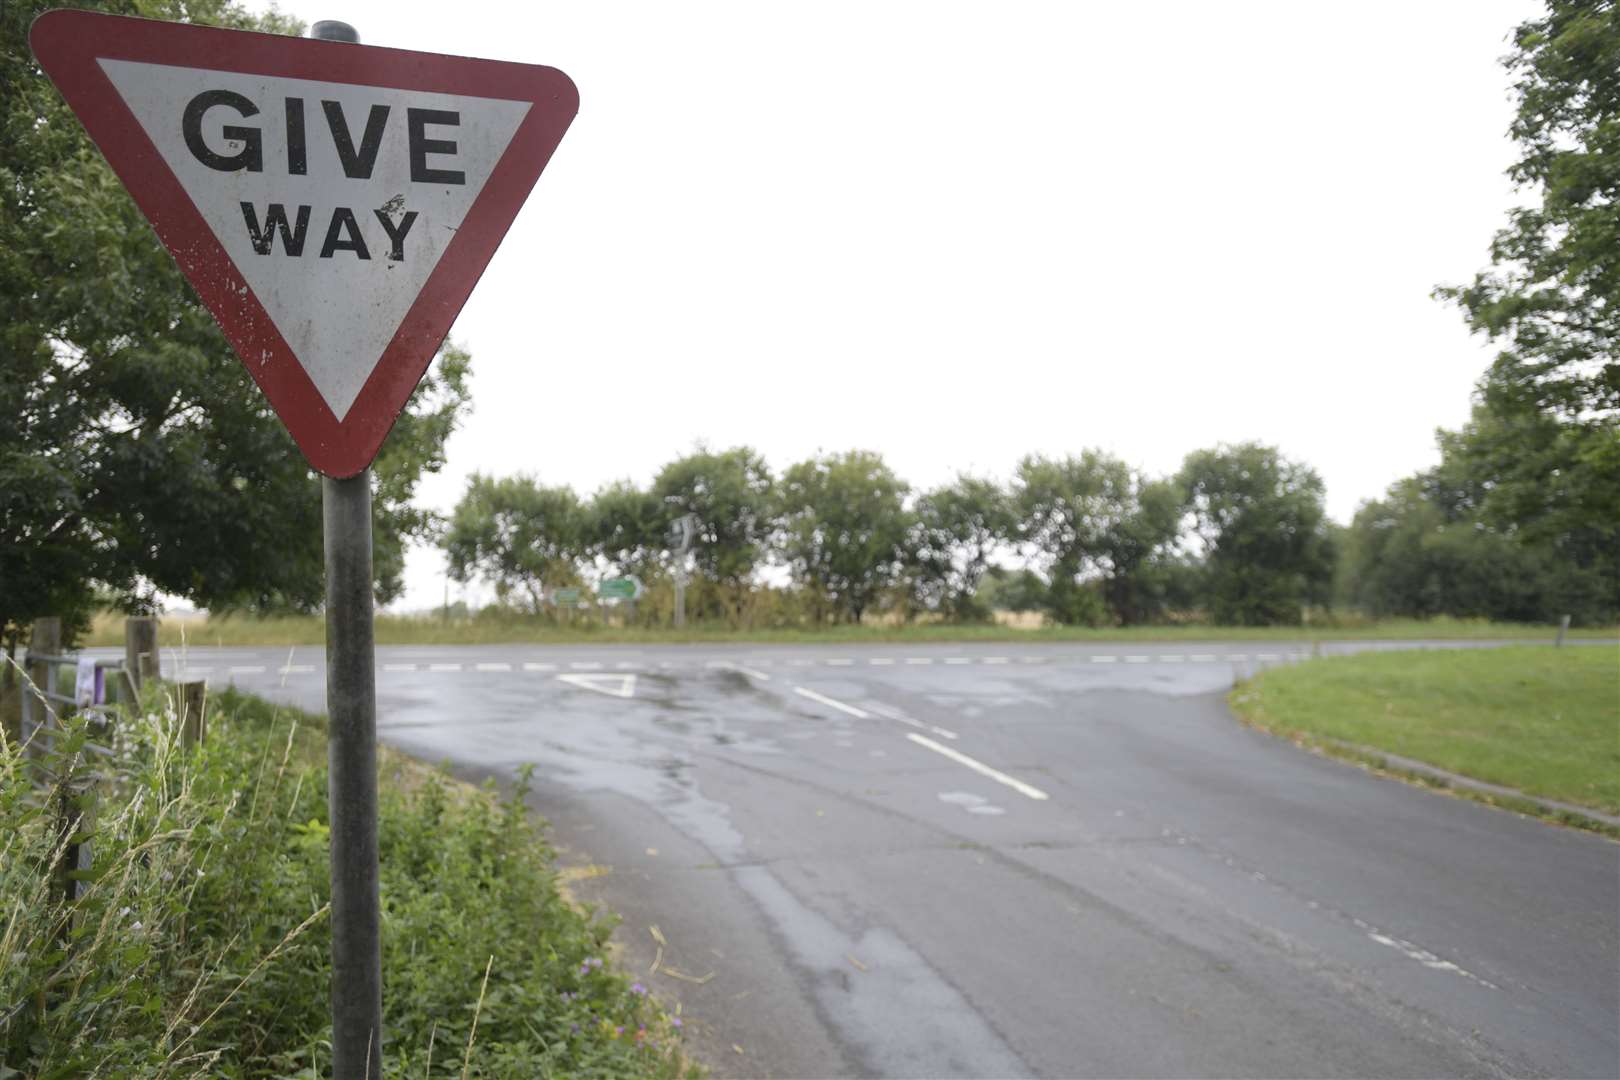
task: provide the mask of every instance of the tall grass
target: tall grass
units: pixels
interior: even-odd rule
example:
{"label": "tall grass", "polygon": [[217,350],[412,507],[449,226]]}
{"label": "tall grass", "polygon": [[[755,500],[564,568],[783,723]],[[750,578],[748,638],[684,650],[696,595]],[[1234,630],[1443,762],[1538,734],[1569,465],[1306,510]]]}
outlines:
{"label": "tall grass", "polygon": [[[204,746],[181,746],[173,703],[149,696],[145,707],[99,734],[82,718],[65,722],[49,748],[0,745],[0,1077],[321,1077],[330,1070],[327,790],[319,719],[230,693],[213,704]],[[551,855],[524,809],[522,784],[508,799],[465,787],[395,757],[384,772],[380,800],[387,1076],[674,1076],[684,1069],[663,1011],[601,961],[610,927],[573,909],[557,893]],[[66,865],[70,845],[85,839],[93,857],[81,872]],[[93,738],[114,751],[109,758],[90,752]]]}

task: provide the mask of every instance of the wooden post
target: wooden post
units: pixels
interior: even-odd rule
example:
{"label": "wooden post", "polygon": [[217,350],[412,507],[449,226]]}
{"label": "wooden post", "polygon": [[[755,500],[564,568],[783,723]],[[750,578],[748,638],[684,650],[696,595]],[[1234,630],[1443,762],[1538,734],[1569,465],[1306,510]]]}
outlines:
{"label": "wooden post", "polygon": [[131,616],[126,618],[125,625],[126,648],[125,665],[136,690],[140,690],[148,680],[157,678],[159,671],[157,637],[158,621],[155,617],[143,616]]}
{"label": "wooden post", "polygon": [[[54,667],[47,661],[30,659],[26,666],[26,672],[30,685],[23,687],[23,713],[25,720],[21,734],[31,753],[37,755],[43,752],[45,744],[40,734],[41,730],[48,731],[50,713],[57,708],[42,695],[53,686]],[[33,621],[28,650],[29,655],[59,655],[62,643],[60,618],[54,617],[42,617]]]}
{"label": "wooden post", "polygon": [[180,692],[179,700],[182,744],[189,747],[199,745],[206,738],[206,719],[204,709],[206,698],[206,683],[200,680],[182,683],[179,688]]}
{"label": "wooden post", "polygon": [[1571,622],[1571,616],[1567,614],[1562,616],[1560,621],[1556,640],[1555,647],[1562,647]]}

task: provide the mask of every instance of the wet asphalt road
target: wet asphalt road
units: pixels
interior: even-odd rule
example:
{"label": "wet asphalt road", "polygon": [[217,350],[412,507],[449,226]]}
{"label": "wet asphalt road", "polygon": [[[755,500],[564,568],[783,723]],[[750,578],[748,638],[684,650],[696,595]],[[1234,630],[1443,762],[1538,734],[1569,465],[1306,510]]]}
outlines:
{"label": "wet asphalt road", "polygon": [[[575,892],[621,913],[626,964],[682,1014],[695,1047],[720,1076],[1620,1076],[1620,844],[1388,781],[1254,733],[1233,721],[1223,701],[1236,676],[1304,656],[1301,645],[1248,644],[763,647],[399,647],[378,649],[379,728],[385,742],[478,779],[537,762],[535,802],[581,875]],[[319,710],[325,703],[320,650],[193,649],[184,660],[192,672]]]}

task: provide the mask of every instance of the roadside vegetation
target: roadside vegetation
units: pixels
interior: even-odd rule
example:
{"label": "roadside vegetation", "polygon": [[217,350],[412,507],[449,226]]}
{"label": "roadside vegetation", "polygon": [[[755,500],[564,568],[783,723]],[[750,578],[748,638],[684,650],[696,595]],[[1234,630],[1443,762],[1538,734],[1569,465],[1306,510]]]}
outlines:
{"label": "roadside vegetation", "polygon": [[[463,609],[446,618],[438,615],[378,615],[374,626],[378,645],[609,644],[908,644],[993,642],[1026,643],[1257,641],[1325,642],[1340,640],[1497,640],[1552,641],[1558,632],[1552,626],[1439,617],[1431,619],[1372,619],[1344,614],[1320,615],[1300,626],[1223,627],[1204,624],[1101,627],[1025,624],[935,622],[838,624],[819,627],[738,627],[724,621],[693,622],[681,629],[626,620],[614,613],[605,624],[598,616],[582,614],[570,621],[506,608],[488,608],[469,616]],[[166,650],[228,646],[305,647],[325,644],[325,620],[317,615],[258,616],[237,615],[199,618],[167,618],[160,620],[159,645]],[[108,614],[98,617],[83,640],[88,646],[121,647],[124,642],[123,616]],[[1620,626],[1582,628],[1582,637],[1620,638]]]}
{"label": "roadside vegetation", "polygon": [[1234,690],[1231,700],[1240,717],[1256,727],[1330,752],[1366,760],[1365,750],[1387,752],[1531,795],[1620,815],[1620,652],[1608,645],[1558,649],[1519,647],[1484,650],[1443,650],[1357,654],[1268,669]]}
{"label": "roadside vegetation", "polygon": [[[321,719],[229,692],[213,703],[202,748],[180,746],[174,713],[152,694],[143,713],[95,740],[112,744],[113,758],[86,753],[91,731],[72,719],[45,762],[62,779],[40,788],[34,767],[12,742],[0,752],[0,1077],[321,1077],[330,1068],[327,794]],[[691,1073],[679,1050],[679,1021],[613,968],[606,951],[611,924],[573,909],[559,893],[551,853],[523,805],[523,784],[507,796],[468,787],[384,750],[380,810],[387,1076],[394,1077],[672,1077]],[[67,836],[89,839],[94,860],[69,901],[61,858]],[[93,801],[76,794],[94,770],[103,773]]]}

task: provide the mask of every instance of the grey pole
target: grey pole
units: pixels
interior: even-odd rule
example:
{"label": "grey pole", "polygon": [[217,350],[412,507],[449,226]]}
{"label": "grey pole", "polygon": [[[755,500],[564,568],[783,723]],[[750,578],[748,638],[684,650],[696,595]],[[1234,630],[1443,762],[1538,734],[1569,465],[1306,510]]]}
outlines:
{"label": "grey pole", "polygon": [[341,480],[323,476],[326,584],[330,858],[332,953],[333,1077],[337,1080],[379,1080],[382,1012],[380,932],[371,496],[369,467],[357,476]]}
{"label": "grey pole", "polygon": [[[330,877],[331,882],[333,1062],[333,1080],[381,1080],[382,1013],[372,552],[371,469],[347,479],[322,478],[326,581]],[[360,40],[354,27],[338,21],[318,21],[310,31],[313,38],[355,44]]]}

